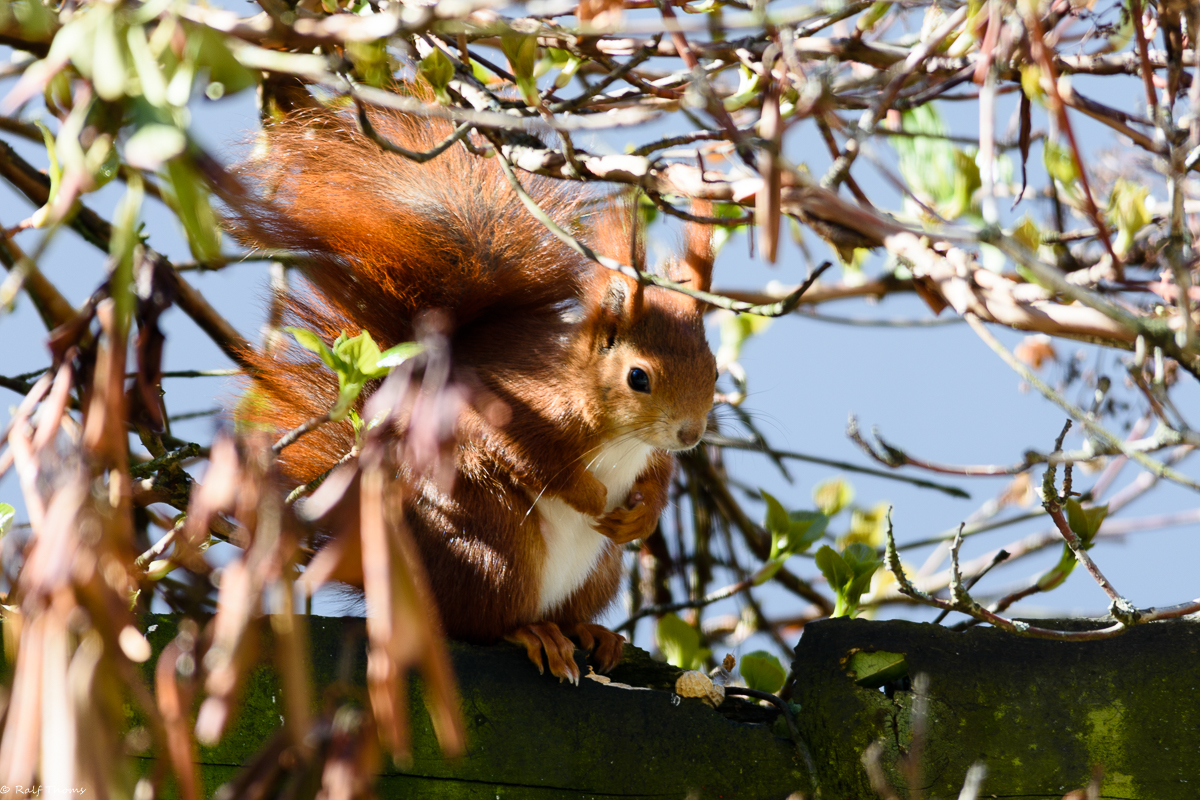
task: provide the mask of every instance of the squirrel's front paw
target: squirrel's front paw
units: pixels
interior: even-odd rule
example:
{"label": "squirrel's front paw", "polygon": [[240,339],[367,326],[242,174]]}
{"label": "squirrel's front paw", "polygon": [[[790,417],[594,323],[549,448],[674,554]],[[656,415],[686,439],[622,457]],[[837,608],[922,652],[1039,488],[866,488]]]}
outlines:
{"label": "squirrel's front paw", "polygon": [[575,646],[552,621],[526,625],[514,631],[504,638],[509,641],[524,646],[530,659],[537,667],[540,674],[544,674],[542,654],[545,653],[547,663],[552,674],[562,680],[567,680],[578,686],[580,678],[580,671],[574,659]]}
{"label": "squirrel's front paw", "polygon": [[631,494],[626,505],[605,514],[597,519],[593,527],[599,532],[616,543],[623,544],[642,538],[652,533],[657,520],[649,504],[644,502],[641,493]]}

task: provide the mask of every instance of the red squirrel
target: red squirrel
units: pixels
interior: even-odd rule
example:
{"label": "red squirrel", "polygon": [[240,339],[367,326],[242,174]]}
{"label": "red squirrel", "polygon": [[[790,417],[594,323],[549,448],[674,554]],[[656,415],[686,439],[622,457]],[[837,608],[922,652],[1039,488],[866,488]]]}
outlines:
{"label": "red squirrel", "polygon": [[[475,157],[458,145],[424,165],[388,152],[361,133],[350,115],[330,111],[297,113],[267,127],[262,153],[245,168],[253,198],[232,208],[232,229],[247,246],[300,252],[309,292],[292,299],[287,322],[331,339],[366,329],[383,349],[412,339],[421,314],[438,308],[451,318],[450,353],[454,369],[508,408],[503,425],[474,404],[458,418],[453,487],[447,494],[426,480],[414,496],[405,496],[404,513],[426,567],[443,629],[450,637],[483,644],[506,638],[524,645],[540,672],[543,649],[552,675],[579,682],[570,635],[578,638],[602,672],[619,662],[624,638],[592,622],[616,597],[621,577],[621,545],[651,534],[667,501],[674,452],[698,445],[712,406],[717,365],[706,341],[700,304],[683,294],[640,283],[585,259],[558,240],[524,208],[493,159]],[[254,353],[254,390],[283,432],[329,410],[337,393],[336,377],[294,344],[277,354]],[[349,422],[324,425],[283,450],[279,460],[290,479],[304,483],[322,474],[353,448],[354,435]],[[372,118],[377,131],[411,151],[429,150],[452,131],[445,123],[396,114],[380,114]],[[619,213],[607,212],[593,228],[592,246],[611,257],[640,265],[645,254]],[[707,290],[713,259],[709,233],[699,225],[689,225],[686,257],[672,268],[674,278]],[[565,226],[583,209],[583,195],[539,178],[525,183],[543,207]]]}

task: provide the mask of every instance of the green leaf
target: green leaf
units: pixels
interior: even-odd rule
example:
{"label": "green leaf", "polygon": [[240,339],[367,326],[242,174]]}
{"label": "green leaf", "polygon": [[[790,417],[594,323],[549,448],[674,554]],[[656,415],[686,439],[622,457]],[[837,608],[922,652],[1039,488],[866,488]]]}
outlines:
{"label": "green leaf", "polygon": [[154,560],[146,567],[145,578],[151,581],[156,581],[160,580],[168,575],[179,566],[172,558]]}
{"label": "green leaf", "polygon": [[2,5],[7,6],[0,14],[0,20],[3,20],[7,12],[11,10],[20,26],[20,30],[26,39],[32,41],[38,41],[49,37],[53,32],[56,17],[56,13],[39,0],[26,0],[26,2],[11,2],[11,6],[7,0]]}
{"label": "green leaf", "polygon": [[1020,83],[1023,94],[1032,101],[1044,103],[1045,97],[1041,82],[1042,72],[1040,67],[1036,64],[1026,64],[1020,67]]}
{"label": "green leaf", "polygon": [[139,221],[144,195],[142,180],[135,172],[128,182],[126,191],[116,209],[109,247],[109,251],[113,264],[110,293],[115,302],[117,323],[121,331],[127,331],[135,309],[135,297],[133,272],[134,250],[141,240],[138,235]]}
{"label": "green leaf", "polygon": [[762,585],[772,578],[782,568],[785,558],[775,557],[767,560],[755,573],[751,579],[753,585],[758,586]]}
{"label": "green leaf", "polygon": [[188,50],[176,66],[167,85],[166,100],[168,105],[180,107],[185,106],[189,101],[192,93],[193,83],[196,73],[196,64],[194,54]]}
{"label": "green leaf", "polygon": [[50,187],[46,204],[34,217],[34,224],[40,226],[45,221],[50,209],[54,204],[60,187],[63,169],[57,157],[56,144],[56,137],[44,123],[35,120],[34,124],[38,127],[42,134],[47,153],[48,161],[47,173],[50,181]]}
{"label": "green leaf", "polygon": [[1026,214],[1022,219],[1012,230],[1010,235],[1018,242],[1036,254],[1040,246],[1042,234],[1037,225]]}
{"label": "green leaf", "polygon": [[240,63],[227,43],[225,34],[207,26],[185,23],[188,34],[187,48],[196,66],[207,72],[208,80],[222,84],[224,95],[234,94],[257,84],[257,74]]}
{"label": "green leaf", "polygon": [[469,63],[473,74],[476,79],[486,86],[491,84],[496,81],[498,76],[477,61],[471,60]]}
{"label": "green leaf", "polygon": [[742,656],[739,662],[739,671],[748,688],[773,694],[779,691],[783,686],[786,679],[786,671],[779,659],[774,655],[765,651],[759,650]]}
{"label": "green leaf", "polygon": [[125,95],[128,73],[124,36],[118,29],[115,7],[105,3],[92,5],[93,13],[99,14],[96,24],[94,44],[94,58],[92,64],[92,83],[98,95],[104,100],[113,101],[120,99]]}
{"label": "green leaf", "polygon": [[787,511],[777,499],[765,491],[759,490],[767,506],[767,511],[764,526],[773,535],[788,533],[790,521]]}
{"label": "green leaf", "polygon": [[345,338],[344,334],[334,344],[334,352],[349,368],[356,378],[368,380],[385,376],[388,370],[378,368],[378,362],[382,353],[368,332],[364,331],[353,338]]}
{"label": "green leaf", "polygon": [[434,91],[439,103],[450,104],[450,98],[446,90],[449,83],[454,77],[454,68],[453,64],[440,48],[435,47],[418,65],[418,75],[426,81]]}
{"label": "green leaf", "polygon": [[859,650],[851,655],[846,666],[857,684],[866,688],[878,688],[890,682],[906,676],[908,671],[905,654],[882,651],[867,652]]}
{"label": "green leaf", "polygon": [[847,604],[850,608],[849,615],[854,616],[857,609],[857,604],[862,595],[869,589],[876,570],[881,562],[875,561],[870,565],[871,569],[856,575],[853,581],[846,587],[845,596]]}
{"label": "green leaf", "polygon": [[1149,194],[1149,187],[1124,179],[1116,179],[1109,199],[1108,210],[1118,229],[1118,236],[1114,243],[1114,249],[1120,255],[1124,255],[1132,246],[1138,232],[1149,223],[1151,218],[1146,206],[1146,200]]}
{"label": "green leaf", "polygon": [[792,511],[789,515],[790,520],[788,549],[793,553],[804,552],[824,535],[830,519],[826,514],[814,511]]}
{"label": "green leaf", "polygon": [[892,0],[881,0],[871,5],[858,19],[856,25],[858,31],[865,32],[869,32],[873,30],[876,25],[887,13],[892,8],[893,4]]}
{"label": "green leaf", "polygon": [[1046,139],[1043,144],[1043,156],[1045,165],[1050,176],[1065,186],[1072,186],[1079,178],[1071,151],[1052,140]]}
{"label": "green leaf", "polygon": [[[899,168],[916,195],[943,215],[952,218],[974,211],[976,207],[975,196],[982,183],[974,152],[957,148],[943,138],[947,130],[934,107],[930,104],[901,113],[902,130],[929,136],[892,137],[891,144],[899,156]],[[911,212],[918,216],[924,213],[914,206]]]}
{"label": "green leaf", "polygon": [[160,108],[166,104],[167,83],[162,70],[150,47],[144,28],[140,25],[131,25],[127,32],[126,41],[138,79],[142,95],[149,104]]}
{"label": "green leaf", "polygon": [[726,110],[730,112],[740,110],[762,96],[759,74],[742,65],[739,72],[739,86],[736,92],[723,100],[723,104]]}
{"label": "green leaf", "polygon": [[544,54],[543,58],[549,62],[554,67],[561,68],[576,58],[569,51],[553,47],[548,47],[544,49]]}
{"label": "green leaf", "polygon": [[767,511],[764,526],[772,538],[769,560],[781,563],[793,554],[806,551],[812,544],[823,536],[829,521],[828,516],[819,512],[809,511],[798,511],[788,512],[778,500],[765,491],[759,490],[767,505]]}
{"label": "green leaf", "polygon": [[[111,9],[91,6],[76,15],[58,31],[53,40],[46,63],[62,63],[69,60],[84,77],[91,78],[94,58],[95,31],[100,15],[111,14]],[[23,5],[41,5],[36,0]]]}
{"label": "green leaf", "polygon": [[350,380],[343,381],[339,372],[340,389],[338,399],[329,413],[331,421],[340,421],[345,419],[362,390],[364,384],[360,381]]}
{"label": "green leaf", "polygon": [[510,69],[525,100],[531,106],[537,106],[539,101],[535,73],[537,62],[537,36],[513,32],[501,35],[501,48],[509,61]]}
{"label": "green leaf", "polygon": [[1078,562],[1072,549],[1064,542],[1059,562],[1037,579],[1037,588],[1041,591],[1049,591],[1062,584],[1074,569]]}
{"label": "green leaf", "polygon": [[364,331],[354,337],[349,337],[344,331],[329,348],[314,332],[289,326],[288,330],[302,347],[318,355],[325,364],[338,375],[339,393],[337,401],[329,413],[332,420],[337,421],[345,418],[368,381],[385,377],[395,363],[399,363],[422,349],[420,345],[413,343],[404,343],[388,349],[386,359],[368,332]]}
{"label": "green leaf", "polygon": [[565,88],[584,63],[583,59],[572,55],[566,63],[560,67],[560,72],[554,82],[554,87],[557,89]]}
{"label": "green leaf", "polygon": [[945,217],[952,220],[978,209],[976,193],[982,186],[980,170],[974,156],[956,147],[953,151],[954,172],[953,177],[953,190],[950,201],[940,209]]}
{"label": "green leaf", "polygon": [[854,543],[846,547],[840,555],[826,544],[816,553],[816,563],[835,593],[836,603],[832,617],[849,616],[853,617],[857,612],[857,606],[862,594],[869,589],[873,576],[882,563],[873,548],[861,543]]}
{"label": "green leaf", "polygon": [[220,235],[217,217],[211,205],[209,189],[199,171],[188,157],[182,156],[167,161],[165,172],[170,191],[167,195],[168,201],[183,225],[191,251],[198,261],[205,262],[217,260],[220,255]]}
{"label": "green leaf", "polygon": [[885,502],[876,504],[872,509],[853,508],[849,530],[842,540],[842,545],[856,542],[868,545],[873,549],[882,545],[885,537],[886,529],[886,519],[889,505]]}
{"label": "green leaf", "polygon": [[6,535],[12,526],[16,513],[14,506],[6,503],[0,503],[0,536]]}
{"label": "green leaf", "polygon": [[48,110],[55,116],[60,118],[68,113],[67,111],[73,103],[71,90],[72,80],[72,71],[59,70],[47,81],[43,96]]}
{"label": "green leaf", "polygon": [[697,669],[703,664],[709,653],[707,649],[701,648],[699,631],[674,614],[666,614],[659,620],[656,631],[659,648],[667,658],[668,662],[675,666],[686,670]]}
{"label": "green leaf", "polygon": [[382,39],[368,42],[356,41],[347,42],[345,51],[354,66],[355,73],[365,84],[379,88],[386,88],[393,80],[392,75],[395,65],[387,50],[387,40]]}
{"label": "green leaf", "polygon": [[85,167],[95,183],[97,189],[105,185],[115,177],[119,169],[120,159],[116,149],[113,145],[112,134],[104,133],[97,136],[88,149],[84,161]]}
{"label": "green leaf", "polygon": [[187,146],[187,138],[183,131],[173,125],[156,123],[141,126],[129,139],[124,148],[126,161],[132,166],[151,171],[158,170],[165,162],[182,154]]}
{"label": "green leaf", "polygon": [[255,389],[253,383],[240,397],[234,410],[234,420],[235,432],[241,435],[259,432],[273,432],[273,427],[267,422],[273,415],[272,403],[261,391]]}
{"label": "green leaf", "polygon": [[854,490],[851,484],[841,477],[819,483],[813,490],[813,500],[819,510],[829,517],[833,517],[853,502],[854,496]]}
{"label": "green leaf", "polygon": [[333,353],[323,340],[313,332],[304,329],[293,327],[285,327],[286,331],[290,333],[302,347],[318,355],[327,366],[336,371],[337,363]]}
{"label": "green leaf", "polygon": [[875,571],[881,562],[875,549],[865,544],[859,543],[852,543],[843,550],[842,557],[854,574],[856,579],[864,574],[868,576],[873,575]]}
{"label": "green leaf", "polygon": [[[927,134],[931,136],[891,137],[889,141],[899,156],[898,167],[915,194],[928,204],[939,206],[949,201],[953,195],[954,157],[955,148],[944,139],[933,137],[944,135],[947,131],[932,103],[901,113],[902,130],[910,133]],[[923,213],[913,206],[913,214]]]}
{"label": "green leaf", "polygon": [[536,36],[512,31],[501,36],[501,48],[507,58],[514,76],[521,78],[532,78],[536,64],[537,44]]}
{"label": "green leaf", "polygon": [[824,545],[815,553],[815,561],[818,568],[824,576],[835,593],[840,593],[853,580],[854,574],[844,558],[828,545]]}
{"label": "green leaf", "polygon": [[1084,508],[1079,501],[1073,498],[1068,498],[1065,505],[1069,527],[1080,538],[1082,546],[1086,549],[1090,549],[1096,534],[1099,530],[1108,513],[1109,507],[1106,505]]}
{"label": "green leaf", "polygon": [[404,342],[384,351],[376,364],[380,367],[385,367],[389,369],[396,367],[425,350],[424,345],[416,342]]}

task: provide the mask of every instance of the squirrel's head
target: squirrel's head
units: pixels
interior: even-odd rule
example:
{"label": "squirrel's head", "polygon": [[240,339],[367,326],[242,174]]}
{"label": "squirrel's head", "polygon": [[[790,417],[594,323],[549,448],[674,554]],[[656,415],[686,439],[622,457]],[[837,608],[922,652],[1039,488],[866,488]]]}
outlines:
{"label": "squirrel's head", "polygon": [[654,286],[644,287],[622,275],[605,271],[596,277],[599,289],[593,295],[594,306],[587,309],[588,337],[600,405],[604,411],[609,429],[618,435],[630,434],[657,448],[669,451],[686,450],[696,446],[702,437],[712,405],[717,370],[715,359],[706,341],[702,313],[697,303],[684,295]]}

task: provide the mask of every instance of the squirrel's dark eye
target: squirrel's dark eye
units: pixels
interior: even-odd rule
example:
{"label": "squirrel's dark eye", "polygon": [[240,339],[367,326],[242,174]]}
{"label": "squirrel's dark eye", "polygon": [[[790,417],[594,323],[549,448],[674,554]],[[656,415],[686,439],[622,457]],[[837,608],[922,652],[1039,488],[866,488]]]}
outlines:
{"label": "squirrel's dark eye", "polygon": [[628,384],[634,391],[642,393],[650,393],[651,390],[649,377],[644,370],[635,367],[629,371],[627,380]]}

